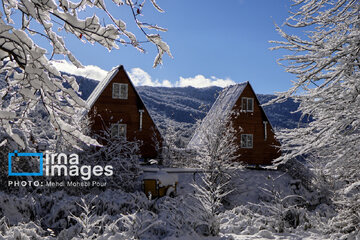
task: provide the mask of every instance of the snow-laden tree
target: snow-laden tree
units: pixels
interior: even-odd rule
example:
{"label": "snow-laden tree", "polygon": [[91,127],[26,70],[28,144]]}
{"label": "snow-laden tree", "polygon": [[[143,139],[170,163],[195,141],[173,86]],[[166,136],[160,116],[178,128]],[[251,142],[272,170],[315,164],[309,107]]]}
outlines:
{"label": "snow-laden tree", "polygon": [[[299,155],[305,155],[317,151],[322,157],[341,160],[340,168],[354,166],[359,164],[360,144],[360,100],[359,96],[360,90],[360,54],[360,6],[358,1],[336,1],[328,0],[324,1],[294,0],[294,14],[285,21],[286,27],[302,29],[301,36],[287,34],[284,30],[279,27],[277,29],[285,41],[272,41],[279,45],[272,49],[284,49],[294,52],[294,54],[285,56],[281,60],[285,63],[286,71],[293,74],[297,77],[293,82],[293,87],[286,92],[278,94],[277,102],[293,96],[300,104],[298,110],[302,112],[304,118],[311,116],[313,121],[304,127],[283,131],[279,136],[283,143],[283,149],[287,154],[280,158],[286,160]],[[351,168],[346,171],[347,176],[354,174]]]}
{"label": "snow-laden tree", "polygon": [[[145,2],[115,0],[106,2],[102,0],[89,1],[85,0],[73,1],[61,0],[57,1],[19,0],[3,0],[0,15],[0,100],[0,131],[6,132],[9,138],[13,140],[22,148],[27,147],[27,141],[14,129],[20,129],[25,132],[29,132],[32,120],[28,113],[38,104],[43,104],[49,116],[52,128],[55,133],[62,136],[63,140],[74,146],[78,146],[79,139],[88,144],[98,144],[80,131],[77,114],[86,107],[84,101],[78,97],[77,92],[79,87],[74,78],[62,74],[49,62],[55,56],[65,56],[77,67],[83,67],[80,63],[66,46],[64,36],[74,35],[83,43],[99,44],[110,50],[119,48],[119,45],[130,45],[143,52],[144,50],[141,44],[147,42],[154,44],[158,52],[154,62],[154,67],[162,63],[162,57],[165,52],[171,57],[169,46],[161,39],[160,35],[150,32],[167,30],[158,26],[146,23],[140,20]],[[125,22],[113,15],[120,8],[128,8],[129,12],[145,41],[139,41],[134,33],[129,30]],[[160,12],[164,12],[154,0],[150,0],[151,4]],[[51,49],[49,53],[46,49]]]}
{"label": "snow-laden tree", "polygon": [[[124,190],[128,192],[132,192],[138,189],[140,184],[139,180],[140,168],[139,162],[140,156],[140,150],[141,142],[137,140],[130,141],[123,137],[119,136],[111,136],[111,127],[107,127],[98,134],[93,134],[94,139],[104,145],[100,148],[96,146],[83,146],[83,149],[79,153],[80,158],[85,160],[84,164],[91,165],[103,165],[101,166],[110,165],[113,167],[114,175],[106,179],[99,177],[98,180],[106,182],[106,187],[120,189]],[[85,132],[90,131],[89,125],[91,123],[88,118],[83,118],[83,129]],[[103,126],[106,126],[105,122]]]}
{"label": "snow-laden tree", "polygon": [[224,183],[228,177],[229,171],[240,164],[235,161],[239,156],[239,150],[240,146],[237,134],[240,129],[236,129],[233,125],[232,121],[232,117],[237,115],[232,112],[226,116],[216,115],[219,116],[211,120],[211,126],[204,124],[200,124],[198,131],[204,133],[198,147],[196,148],[197,152],[196,164],[210,174],[211,182],[217,182],[218,179]]}
{"label": "snow-laden tree", "polygon": [[203,173],[201,173],[201,180],[193,185],[196,191],[195,196],[198,201],[195,201],[196,206],[200,211],[198,217],[199,225],[202,224],[208,229],[203,229],[204,233],[215,236],[219,234],[220,226],[220,220],[218,216],[222,208],[224,199],[232,190],[229,184],[235,169],[241,166],[239,163],[235,162],[238,157],[239,143],[236,135],[237,131],[233,126],[231,119],[232,113],[224,117],[219,117],[212,120],[212,125],[211,127],[200,125],[200,131],[204,132],[202,142],[197,150],[198,151],[197,162],[199,167],[203,169]]}
{"label": "snow-laden tree", "polygon": [[[325,174],[336,181],[338,187],[345,189],[359,183],[360,175],[358,170],[360,166],[360,29],[360,3],[356,0],[343,0],[339,1],[329,0],[293,0],[294,4],[291,16],[286,20],[284,28],[276,27],[285,41],[272,41],[279,45],[272,49],[283,49],[293,52],[293,55],[287,55],[282,59],[287,72],[294,74],[296,78],[293,82],[293,87],[286,92],[280,93],[275,101],[280,101],[292,97],[300,102],[299,110],[305,118],[310,117],[310,123],[297,129],[281,131],[277,136],[282,142],[282,149],[285,154],[278,161],[284,161],[300,155],[308,157],[314,155],[322,162]],[[337,203],[339,211],[354,212],[348,208],[355,203],[359,207],[358,201],[349,202],[352,198],[341,198]],[[297,35],[286,33],[286,28],[294,28]],[[355,230],[359,228],[347,226],[347,229]],[[358,216],[353,215],[354,219],[358,219]],[[343,190],[339,190],[340,195]]]}
{"label": "snow-laden tree", "polygon": [[165,129],[162,134],[163,138],[162,149],[160,149],[162,161],[162,165],[166,166],[177,167],[194,167],[194,161],[195,155],[193,151],[180,147],[183,143],[179,132],[181,131],[174,120],[167,119],[165,122]]}

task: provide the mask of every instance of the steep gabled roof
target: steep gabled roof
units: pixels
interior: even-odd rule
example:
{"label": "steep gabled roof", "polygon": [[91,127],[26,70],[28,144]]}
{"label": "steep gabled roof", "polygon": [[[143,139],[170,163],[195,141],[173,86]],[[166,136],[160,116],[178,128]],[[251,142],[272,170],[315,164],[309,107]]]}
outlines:
{"label": "steep gabled roof", "polygon": [[205,137],[205,129],[210,128],[215,121],[224,119],[228,116],[245,88],[249,84],[248,82],[244,82],[234,85],[230,86],[222,90],[222,91],[203,120],[201,124],[196,130],[188,145],[189,148],[193,148],[201,145],[203,140]]}
{"label": "steep gabled roof", "polygon": [[[140,100],[144,107],[147,109],[145,104],[135,87],[127,73],[124,68],[123,65],[118,65],[108,72],[107,76],[101,81],[99,83],[97,86],[90,95],[87,100],[86,103],[88,107],[83,113],[85,116],[88,112],[93,106],[99,97],[108,85],[117,74],[122,69],[129,80],[129,82],[131,86],[134,90],[136,95]],[[149,112],[148,113],[149,115],[151,120],[158,131],[158,127],[156,123]]]}
{"label": "steep gabled roof", "polygon": [[99,83],[88,98],[86,102],[87,106],[88,106],[90,110],[98,98],[102,93],[107,86],[116,75],[119,71],[119,70],[122,66],[123,65],[118,65],[120,66],[115,67],[110,71],[108,73],[106,77],[101,81]]}

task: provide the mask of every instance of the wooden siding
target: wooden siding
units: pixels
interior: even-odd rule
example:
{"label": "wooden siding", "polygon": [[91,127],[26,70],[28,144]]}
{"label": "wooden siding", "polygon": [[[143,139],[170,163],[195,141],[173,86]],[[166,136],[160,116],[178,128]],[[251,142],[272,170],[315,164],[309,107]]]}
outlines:
{"label": "wooden siding", "polygon": [[[276,159],[281,154],[278,148],[280,146],[279,142],[275,138],[274,133],[269,121],[268,120],[256,97],[255,93],[248,83],[233,108],[233,112],[240,113],[236,116],[233,116],[232,119],[233,125],[236,129],[240,127],[242,128],[242,131],[238,131],[237,136],[237,140],[239,143],[240,148],[239,152],[240,156],[238,160],[248,163],[248,164],[265,165],[271,164],[272,160]],[[253,112],[248,112],[242,111],[242,98],[245,97],[254,98],[254,108]],[[241,148],[241,134],[253,134],[253,148]],[[268,121],[267,128],[267,138],[265,141],[264,121]]]}
{"label": "wooden siding", "polygon": [[[136,91],[123,67],[121,66],[118,72],[105,88],[96,101],[88,113],[93,122],[92,127],[92,131],[99,134],[106,128],[110,128],[111,124],[118,123],[127,124],[126,135],[127,140],[142,140],[142,145],[140,148],[140,152],[143,158],[147,159],[152,158],[156,158],[158,154],[153,137],[155,133],[157,140],[161,145],[161,137],[159,132],[149,113],[137,92]],[[113,83],[124,83],[128,84],[128,99],[112,99],[112,87]],[[145,110],[142,114],[142,130],[140,130],[140,115],[139,110]]]}

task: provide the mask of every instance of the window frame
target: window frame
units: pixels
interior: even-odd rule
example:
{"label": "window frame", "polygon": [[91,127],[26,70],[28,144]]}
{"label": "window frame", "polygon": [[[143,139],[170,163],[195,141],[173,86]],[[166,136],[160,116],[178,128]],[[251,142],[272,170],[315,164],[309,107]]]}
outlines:
{"label": "window frame", "polygon": [[[128,84],[124,83],[113,83],[112,86],[112,98],[115,99],[128,99]],[[122,90],[121,92],[122,87],[125,87],[126,89],[126,94],[122,95]],[[115,86],[119,87],[118,88],[118,91],[115,90]]]}
{"label": "window frame", "polygon": [[[253,134],[241,134],[241,148],[252,149],[253,147]],[[251,144],[249,144],[249,137],[252,137],[250,138],[251,140]],[[243,141],[243,137],[247,137],[246,138],[245,142]]]}
{"label": "window frame", "polygon": [[[254,98],[246,97],[242,97],[242,110],[246,112],[254,112]],[[251,106],[251,109],[249,109],[249,106]],[[248,103],[251,102],[251,104]],[[245,109],[244,107],[245,105]]]}
{"label": "window frame", "polygon": [[[123,124],[115,123],[116,124],[111,124],[110,132],[111,138],[120,137],[124,137],[126,140],[127,128],[127,124]],[[120,127],[124,127],[124,134],[120,136]],[[118,133],[114,134],[113,133],[113,129],[115,127],[117,128],[116,131]]]}

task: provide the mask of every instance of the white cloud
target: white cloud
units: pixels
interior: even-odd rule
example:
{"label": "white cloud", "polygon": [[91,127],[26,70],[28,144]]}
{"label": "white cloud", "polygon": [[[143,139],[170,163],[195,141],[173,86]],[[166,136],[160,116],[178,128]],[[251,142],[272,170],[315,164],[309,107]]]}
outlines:
{"label": "white cloud", "polygon": [[57,60],[55,61],[51,61],[52,64],[60,71],[65,72],[76,75],[81,76],[100,81],[100,80],[104,79],[108,72],[109,71],[104,70],[97,66],[91,65],[87,65],[83,67],[85,68],[78,68],[69,62],[65,60]]}
{"label": "white cloud", "polygon": [[[203,75],[199,74],[194,77],[180,77],[178,81],[173,84],[168,80],[164,80],[160,82],[159,80],[153,80],[151,76],[141,68],[133,68],[127,73],[135,86],[144,86],[167,87],[186,87],[191,86],[197,88],[202,88],[214,86],[225,87],[231,85],[236,84],[234,81],[228,78],[224,79],[213,77],[207,78]],[[84,66],[84,68],[78,68],[73,65],[69,62],[64,60],[58,61],[52,61],[52,64],[60,71],[97,80],[101,80],[104,79],[108,72],[104,70],[97,66],[91,65]]]}
{"label": "white cloud", "polygon": [[164,80],[161,82],[160,82],[157,80],[153,81],[150,75],[146,72],[140,68],[132,68],[128,74],[130,78],[135,86],[147,86],[166,87],[172,87],[172,85],[170,81],[168,80]]}
{"label": "white cloud", "polygon": [[163,80],[161,83],[157,80],[154,81],[149,74],[140,68],[132,68],[128,73],[131,79],[135,86],[145,86],[168,87],[184,87],[191,86],[197,88],[201,88],[214,86],[225,87],[231,85],[236,84],[234,81],[228,78],[226,79],[222,79],[211,76],[209,79],[204,76],[199,74],[192,78],[187,78],[181,77],[174,85],[168,80]]}
{"label": "white cloud", "polygon": [[213,86],[224,87],[231,85],[236,84],[234,81],[228,78],[226,79],[222,79],[211,76],[210,78],[206,78],[205,76],[199,74],[192,78],[190,77],[188,78],[180,77],[179,81],[176,82],[175,86],[180,87],[184,87],[191,86],[197,88],[202,88],[209,87]]}
{"label": "white cloud", "polygon": [[168,80],[163,80],[162,84],[164,88],[165,87],[172,87],[172,85],[170,81]]}

